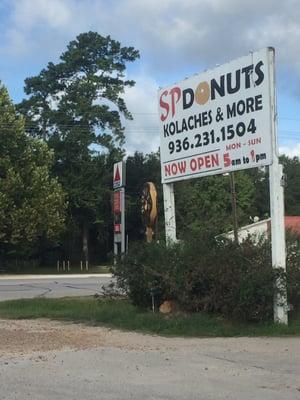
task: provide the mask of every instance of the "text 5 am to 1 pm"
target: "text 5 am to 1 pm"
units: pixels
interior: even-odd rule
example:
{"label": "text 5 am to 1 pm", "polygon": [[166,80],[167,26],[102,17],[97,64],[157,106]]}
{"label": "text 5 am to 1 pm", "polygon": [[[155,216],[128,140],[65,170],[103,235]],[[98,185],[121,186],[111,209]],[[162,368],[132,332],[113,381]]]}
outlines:
{"label": "text 5 am to 1 pm", "polygon": [[159,91],[159,109],[161,144],[162,183],[166,183],[203,176],[268,165],[272,164],[271,137],[271,106],[269,49],[263,49],[213,69],[191,77]]}

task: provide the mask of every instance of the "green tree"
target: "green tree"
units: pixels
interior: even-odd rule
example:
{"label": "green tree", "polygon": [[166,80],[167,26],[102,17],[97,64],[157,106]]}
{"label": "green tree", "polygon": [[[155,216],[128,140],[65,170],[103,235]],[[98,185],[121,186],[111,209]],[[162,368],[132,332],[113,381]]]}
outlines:
{"label": "green tree", "polygon": [[[83,254],[86,261],[89,257],[88,248],[90,230],[96,224],[100,227],[98,223],[103,217],[103,213],[99,213],[99,207],[103,206],[103,199],[107,197],[107,175],[112,161],[119,160],[123,155],[124,131],[121,115],[125,118],[132,118],[122,97],[126,88],[134,85],[134,81],[125,78],[126,64],[139,58],[139,52],[132,47],[123,47],[109,36],[104,37],[95,32],[81,33],[75,40],[70,42],[57,64],[51,63],[37,76],[25,79],[25,92],[29,97],[18,106],[18,110],[26,117],[26,129],[33,135],[43,137],[54,150],[56,159],[55,172],[68,194],[69,206],[69,215],[81,233]],[[102,165],[99,171],[95,169],[98,164]]]}
{"label": "green tree", "polygon": [[286,156],[281,156],[280,160],[284,167],[284,172],[286,176],[285,197],[285,215],[300,215],[300,162],[299,157],[290,158]]}
{"label": "green tree", "polygon": [[245,170],[246,175],[248,176],[253,183],[255,190],[254,199],[249,213],[252,217],[256,216],[260,219],[264,219],[270,217],[270,204],[269,181],[269,177],[268,166],[263,168],[254,168]]}
{"label": "green tree", "polygon": [[46,144],[25,134],[23,118],[18,117],[10,99],[7,91],[1,84],[0,89],[0,169],[1,173],[0,184],[0,243],[2,255],[13,254],[28,254],[37,250],[38,243],[41,239],[54,241],[64,228],[65,196],[61,186],[56,179],[50,176],[50,170],[53,160],[53,154]]}
{"label": "green tree", "polygon": [[[215,228],[216,232],[223,233],[233,228],[233,218],[229,176],[219,175],[179,182],[175,183],[175,195],[177,230],[178,238],[188,233]],[[137,151],[133,156],[128,156],[126,164],[127,173],[126,194],[127,229],[131,241],[144,237],[140,210],[140,202],[141,190],[145,182],[150,181],[155,183],[158,194],[158,222],[159,234],[164,235],[164,212],[160,166],[159,153],[144,154]],[[254,179],[244,171],[235,173],[235,180],[237,203],[237,214],[239,226],[251,223],[250,217],[257,215],[255,206],[256,193]]]}
{"label": "green tree", "polygon": [[[290,158],[283,154],[280,158],[280,162],[283,166],[286,181],[284,190],[285,210],[285,215],[300,215],[300,162],[299,157]],[[252,207],[251,215],[257,215],[261,219],[263,219],[270,216],[270,204],[269,181],[269,177],[268,168],[264,169],[255,168],[246,171],[247,174],[253,182],[255,186],[255,198]]]}
{"label": "green tree", "polygon": [[[217,175],[177,183],[175,187],[176,215],[178,227],[178,234],[187,232],[191,230],[202,230],[214,228],[217,233],[222,233],[233,228],[233,220],[229,176]],[[251,222],[249,218],[251,215],[251,208],[253,204],[255,193],[255,187],[251,179],[242,171],[235,173],[235,180],[237,204],[237,213],[238,225],[241,226]]]}

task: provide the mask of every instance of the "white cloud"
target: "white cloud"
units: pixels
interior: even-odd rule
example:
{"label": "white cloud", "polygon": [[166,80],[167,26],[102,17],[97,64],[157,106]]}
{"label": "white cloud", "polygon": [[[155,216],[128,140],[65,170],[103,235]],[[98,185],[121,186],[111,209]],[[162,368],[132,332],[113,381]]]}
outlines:
{"label": "white cloud", "polygon": [[45,64],[51,60],[56,60],[64,49],[69,41],[75,38],[76,35],[82,32],[90,30],[97,30],[101,24],[102,19],[107,13],[101,14],[101,0],[96,0],[11,0],[11,14],[5,18],[7,19],[2,35],[6,38],[0,46],[0,52],[9,54],[10,57],[27,60],[33,57],[40,59],[44,58]]}
{"label": "white cloud", "polygon": [[134,87],[127,90],[124,97],[129,110],[133,115],[134,120],[125,122],[126,149],[128,154],[133,154],[135,150],[149,153],[158,149],[159,145],[159,130],[158,123],[157,100],[157,94],[158,86],[157,82],[143,74],[142,74],[135,78],[136,84]]}
{"label": "white cloud", "polygon": [[[137,149],[156,150],[159,143],[158,132],[155,136],[157,125],[156,90],[157,86],[170,84],[194,73],[246,54],[251,50],[273,45],[277,51],[277,74],[280,91],[298,95],[300,84],[300,53],[297,46],[300,41],[300,4],[298,0],[287,0],[283,2],[276,0],[254,0],[250,1],[230,0],[46,0],[1,0],[9,4],[10,14],[3,18],[0,48],[2,59],[16,60],[24,70],[28,66],[27,76],[35,74],[50,61],[56,61],[70,40],[80,33],[93,30],[121,41],[122,45],[132,45],[141,51],[141,62],[131,70],[131,77],[137,81],[137,86],[125,93],[129,109],[134,113],[135,121],[126,123],[127,133],[127,149],[131,152]],[[24,82],[19,82],[20,92]],[[35,72],[28,69],[35,65]]]}
{"label": "white cloud", "polygon": [[68,42],[81,32],[95,30],[104,35],[109,34],[127,45],[132,45],[141,50],[142,59],[152,74],[158,73],[165,80],[169,74],[171,81],[180,79],[184,70],[194,73],[245,54],[250,50],[272,45],[278,49],[278,64],[281,70],[292,70],[293,74],[299,78],[300,56],[298,45],[300,38],[300,4],[295,0],[280,2],[276,0],[254,0],[247,2],[236,0],[145,0],[114,0],[108,1],[98,0],[11,0],[11,12],[2,28],[5,38],[0,45],[0,53],[4,48],[9,54],[25,60],[34,57],[45,60],[45,64],[51,60],[56,60]]}
{"label": "white cloud", "polygon": [[288,146],[284,146],[279,148],[279,152],[280,154],[284,154],[287,156],[291,158],[296,157],[300,157],[300,143],[299,143]]}
{"label": "white cloud", "polygon": [[68,2],[64,2],[59,0],[19,0],[16,4],[14,18],[14,22],[20,29],[24,30],[28,30],[33,29],[37,25],[46,24],[50,28],[56,29],[62,26],[69,25],[73,21],[70,19],[71,15],[71,11],[68,6]]}

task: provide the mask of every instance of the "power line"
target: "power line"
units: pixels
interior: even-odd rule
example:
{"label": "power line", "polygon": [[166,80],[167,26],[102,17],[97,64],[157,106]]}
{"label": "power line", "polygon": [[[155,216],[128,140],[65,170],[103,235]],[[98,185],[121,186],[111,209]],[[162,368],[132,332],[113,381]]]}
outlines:
{"label": "power line", "polygon": [[[147,115],[157,116],[160,114],[157,112],[131,112],[129,109],[128,112],[131,115]],[[300,117],[294,117],[282,116],[278,115],[278,120],[300,121]],[[62,115],[68,116],[68,115],[65,111],[49,109],[44,112],[48,113],[52,113],[55,115],[59,114]],[[116,110],[110,109],[106,111],[109,113],[115,113],[117,112],[121,119],[122,118],[126,118],[123,112],[118,110]],[[33,116],[39,116],[42,114],[36,113],[34,113]],[[25,115],[19,112],[19,114],[20,114],[26,117],[30,117],[30,115]]]}

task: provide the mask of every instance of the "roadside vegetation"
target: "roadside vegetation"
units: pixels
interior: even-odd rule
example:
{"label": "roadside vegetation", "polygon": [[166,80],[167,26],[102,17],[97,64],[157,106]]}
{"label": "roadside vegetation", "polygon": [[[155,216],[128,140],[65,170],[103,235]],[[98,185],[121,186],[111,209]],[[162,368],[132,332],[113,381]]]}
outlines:
{"label": "roadside vegetation", "polygon": [[[104,289],[102,296],[56,299],[38,299],[7,301],[0,303],[0,318],[26,319],[37,318],[46,318],[85,323],[95,325],[154,334],[192,337],[243,336],[265,336],[300,335],[300,237],[289,234],[287,240],[287,274],[279,274],[272,269],[270,245],[268,240],[249,238],[239,245],[222,237],[216,237],[212,232],[196,232],[187,239],[167,247],[164,242],[132,246],[128,254],[113,267],[118,289],[113,283]],[[287,282],[289,304],[291,308],[288,326],[274,324],[273,317],[274,279],[280,279]],[[159,312],[160,305],[167,300],[172,303],[172,311],[166,315]]]}
{"label": "roadside vegetation", "polygon": [[139,307],[150,308],[153,300],[159,305],[165,301],[172,302],[174,309],[190,313],[213,313],[231,321],[254,322],[258,323],[272,321],[273,315],[273,300],[275,292],[275,279],[279,284],[280,291],[287,282],[288,300],[290,308],[295,314],[299,313],[300,307],[300,237],[292,234],[287,234],[287,271],[285,275],[281,269],[273,270],[271,260],[271,248],[269,240],[249,237],[241,243],[237,244],[221,236],[217,236],[214,231],[204,230],[195,232],[180,242],[167,246],[164,242],[132,246],[127,255],[113,268],[118,284],[124,291],[133,304]]}
{"label": "roadside vegetation", "polygon": [[102,326],[151,334],[157,334],[167,336],[200,337],[221,337],[244,336],[267,336],[300,335],[300,318],[292,318],[288,327],[269,322],[254,324],[229,321],[221,316],[205,313],[179,313],[167,316],[134,306],[126,300],[107,300],[92,298],[66,298],[64,299],[35,299],[0,302],[0,318],[21,319],[46,318],[83,323],[94,326]]}

